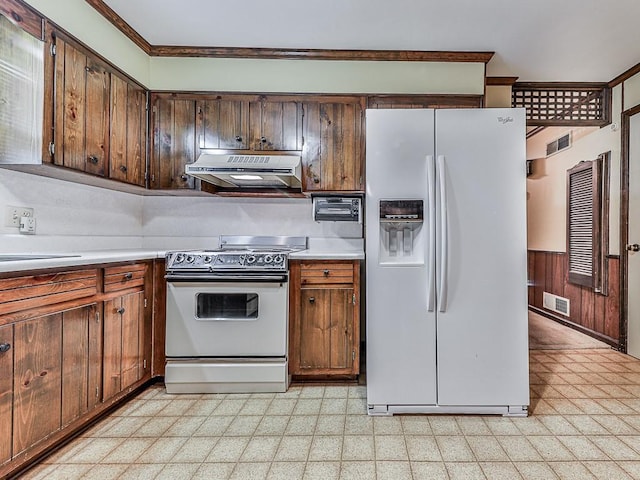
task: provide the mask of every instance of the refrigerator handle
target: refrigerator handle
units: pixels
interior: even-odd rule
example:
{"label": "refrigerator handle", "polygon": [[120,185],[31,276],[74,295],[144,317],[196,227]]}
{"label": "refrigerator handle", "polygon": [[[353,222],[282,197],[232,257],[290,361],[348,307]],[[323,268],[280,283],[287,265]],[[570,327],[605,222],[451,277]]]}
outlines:
{"label": "refrigerator handle", "polygon": [[440,312],[445,312],[447,307],[448,273],[448,229],[447,206],[446,173],[445,168],[446,164],[444,155],[438,155],[437,160],[437,166],[440,202],[440,260],[439,265],[440,273],[438,299],[438,307]]}
{"label": "refrigerator handle", "polygon": [[436,219],[435,188],[436,186],[434,177],[435,173],[435,165],[433,155],[427,155],[426,159],[427,161],[427,177],[428,199],[429,236],[428,241],[429,246],[428,251],[428,266],[427,273],[428,277],[427,286],[427,311],[431,312],[435,310],[435,270],[436,248],[435,242],[436,238]]}

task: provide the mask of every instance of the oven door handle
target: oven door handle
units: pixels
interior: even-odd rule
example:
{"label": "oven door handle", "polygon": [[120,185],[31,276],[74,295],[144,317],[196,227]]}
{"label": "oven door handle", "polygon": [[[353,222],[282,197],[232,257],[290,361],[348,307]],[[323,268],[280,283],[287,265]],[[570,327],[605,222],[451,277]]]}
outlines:
{"label": "oven door handle", "polygon": [[256,275],[252,274],[242,275],[204,275],[200,274],[196,275],[185,275],[167,274],[164,278],[169,282],[205,282],[209,283],[238,282],[253,282],[276,283],[284,283],[288,281],[288,274],[276,275]]}

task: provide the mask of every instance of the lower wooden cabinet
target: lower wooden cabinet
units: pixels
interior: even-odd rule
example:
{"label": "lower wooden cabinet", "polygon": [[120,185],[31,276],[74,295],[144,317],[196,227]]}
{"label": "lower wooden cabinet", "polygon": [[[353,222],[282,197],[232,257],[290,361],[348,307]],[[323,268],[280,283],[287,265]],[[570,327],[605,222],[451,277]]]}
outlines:
{"label": "lower wooden cabinet", "polygon": [[355,377],[359,372],[359,300],[360,296],[359,261],[295,261],[291,261],[289,373],[295,376],[338,376]]}
{"label": "lower wooden cabinet", "polygon": [[0,465],[11,459],[12,453],[12,442],[8,440],[12,438],[13,383],[13,354],[14,350],[13,325],[0,326],[0,439],[4,439],[0,443]]}

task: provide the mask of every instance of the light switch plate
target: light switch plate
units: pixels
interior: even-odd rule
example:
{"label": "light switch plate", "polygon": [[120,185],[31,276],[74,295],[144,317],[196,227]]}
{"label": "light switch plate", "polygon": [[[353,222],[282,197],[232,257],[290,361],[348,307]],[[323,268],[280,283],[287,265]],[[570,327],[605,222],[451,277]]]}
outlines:
{"label": "light switch plate", "polygon": [[20,224],[21,217],[34,217],[34,209],[29,207],[19,207],[7,205],[5,209],[5,226],[19,228]]}
{"label": "light switch plate", "polygon": [[36,234],[36,218],[29,216],[24,216],[20,218],[19,230],[21,234]]}

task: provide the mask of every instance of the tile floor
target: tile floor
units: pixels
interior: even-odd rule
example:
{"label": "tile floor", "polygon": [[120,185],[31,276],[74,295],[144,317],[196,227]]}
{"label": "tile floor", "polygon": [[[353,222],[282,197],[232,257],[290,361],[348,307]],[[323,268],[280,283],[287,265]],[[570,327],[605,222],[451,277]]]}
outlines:
{"label": "tile floor", "polygon": [[607,349],[530,351],[531,415],[527,418],[508,418],[488,416],[421,416],[367,417],[364,386],[294,386],[285,394],[167,396],[161,387],[152,387],[23,476],[30,479],[247,479],[362,479],[366,480],[441,479],[460,480],[489,479],[577,479],[640,479],[640,361]]}

